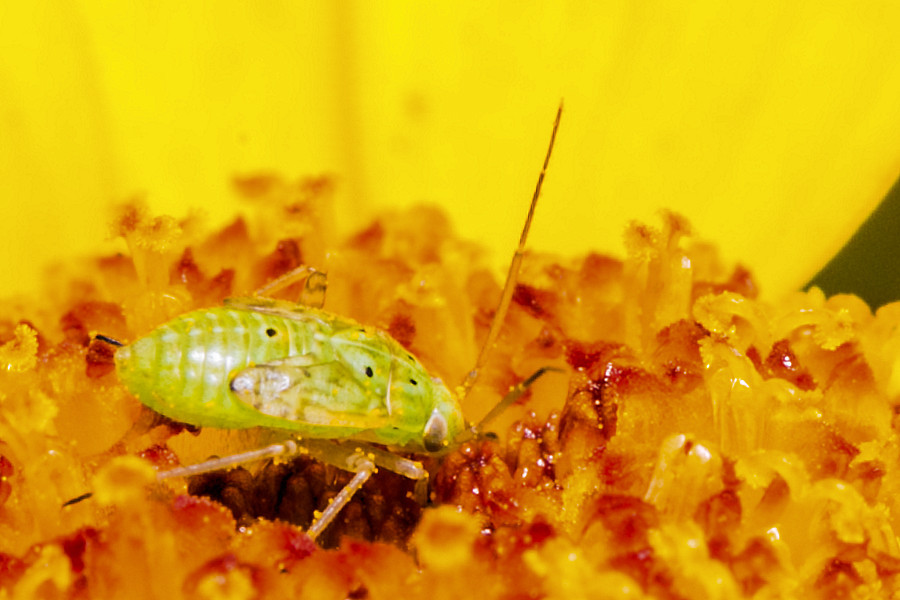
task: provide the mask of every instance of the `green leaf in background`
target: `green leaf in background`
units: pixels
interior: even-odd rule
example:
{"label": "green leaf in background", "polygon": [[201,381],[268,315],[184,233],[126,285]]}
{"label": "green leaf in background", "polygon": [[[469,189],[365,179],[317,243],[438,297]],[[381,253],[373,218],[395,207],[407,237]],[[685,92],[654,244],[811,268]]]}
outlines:
{"label": "green leaf in background", "polygon": [[820,271],[811,280],[806,287],[817,286],[829,296],[842,293],[851,293],[860,296],[874,309],[890,302],[900,300],[900,180],[898,180],[878,207],[862,225],[838,254]]}

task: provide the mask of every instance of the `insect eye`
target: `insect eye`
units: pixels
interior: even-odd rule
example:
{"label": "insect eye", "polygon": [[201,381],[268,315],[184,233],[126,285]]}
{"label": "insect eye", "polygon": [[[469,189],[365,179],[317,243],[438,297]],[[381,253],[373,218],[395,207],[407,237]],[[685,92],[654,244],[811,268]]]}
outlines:
{"label": "insect eye", "polygon": [[423,443],[426,450],[430,452],[436,452],[444,448],[448,432],[448,425],[444,416],[436,409],[434,409],[425,426],[423,438]]}
{"label": "insect eye", "polygon": [[411,378],[409,381],[412,385],[418,385],[417,381],[416,380]]}
{"label": "insect eye", "polygon": [[268,337],[273,337],[278,334],[277,333],[277,329],[276,331],[275,329],[270,327],[271,328],[267,328],[265,332]]}
{"label": "insect eye", "polygon": [[366,373],[367,377],[373,377],[373,369],[369,366],[367,366],[365,370],[365,375]]}

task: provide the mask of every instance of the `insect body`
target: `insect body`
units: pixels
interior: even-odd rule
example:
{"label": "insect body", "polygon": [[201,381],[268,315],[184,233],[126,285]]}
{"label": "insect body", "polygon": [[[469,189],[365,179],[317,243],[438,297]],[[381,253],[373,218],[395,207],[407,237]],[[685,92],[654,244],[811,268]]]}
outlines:
{"label": "insect body", "polygon": [[148,407],[172,419],[204,427],[237,429],[259,426],[300,433],[305,438],[350,439],[383,444],[414,451],[438,451],[465,428],[459,404],[440,380],[431,378],[417,359],[384,332],[320,310],[263,298],[229,299],[225,306],[191,312],[181,316],[117,351],[115,360],[120,380]]}
{"label": "insect body", "polygon": [[[266,457],[296,454],[302,449],[318,459],[356,474],[308,529],[310,537],[317,537],[379,466],[424,483],[427,473],[420,464],[392,452],[437,453],[478,433],[486,422],[517,399],[546,369],[542,369],[514,388],[478,425],[466,426],[458,400],[439,379],[431,377],[417,359],[386,333],[315,308],[271,299],[262,296],[282,283],[289,284],[308,272],[306,290],[311,298],[324,299],[324,286],[313,269],[298,269],[258,291],[256,297],[228,299],[224,306],[190,312],[175,319],[127,346],[103,336],[97,337],[119,347],[114,358],[119,378],[146,406],[170,418],[193,425],[233,429],[263,427],[285,432],[285,441],[267,447],[158,473],[158,479],[194,475]],[[464,394],[472,387],[497,337],[510,303],[527,236],[561,116],[561,105],[557,112],[550,143],[494,320],[476,364],[463,384]]]}

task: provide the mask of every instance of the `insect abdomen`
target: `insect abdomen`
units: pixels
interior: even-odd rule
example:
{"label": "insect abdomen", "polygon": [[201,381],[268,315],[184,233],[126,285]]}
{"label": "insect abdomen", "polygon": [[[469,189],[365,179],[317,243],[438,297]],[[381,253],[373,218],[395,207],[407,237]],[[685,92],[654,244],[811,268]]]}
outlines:
{"label": "insect abdomen", "polygon": [[277,419],[270,419],[237,400],[230,392],[229,382],[236,371],[251,365],[264,363],[289,356],[316,355],[324,361],[332,360],[326,322],[313,318],[307,321],[299,321],[247,310],[221,307],[191,312],[164,325],[128,346],[119,349],[115,358],[120,380],[148,407],[175,420],[201,426],[232,428],[255,426],[278,427]]}

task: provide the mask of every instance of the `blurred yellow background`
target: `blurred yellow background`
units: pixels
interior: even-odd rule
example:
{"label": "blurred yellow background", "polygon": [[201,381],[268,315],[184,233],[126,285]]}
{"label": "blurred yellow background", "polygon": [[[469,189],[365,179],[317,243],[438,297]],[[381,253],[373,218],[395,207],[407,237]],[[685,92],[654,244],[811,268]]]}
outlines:
{"label": "blurred yellow background", "polygon": [[347,227],[361,226],[377,209],[436,201],[451,211],[458,233],[489,245],[499,266],[505,264],[515,244],[545,149],[557,103],[564,97],[566,110],[531,241],[532,248],[563,253],[596,249],[620,252],[623,228],[630,219],[651,220],[662,206],[684,213],[702,236],[717,241],[726,259],[748,263],[769,295],[800,286],[829,259],[883,196],[900,171],[900,2],[684,2],[676,0],[529,3],[209,2],[142,1],[123,3],[83,0],[79,2],[3,3],[0,9],[0,236],[4,240],[0,274],[0,295],[37,291],[44,266],[55,260],[116,248],[108,239],[109,206],[133,195],[144,196],[154,211],[181,216],[199,207],[221,223],[238,209],[230,185],[231,176],[272,170],[290,178],[327,172],[338,177],[338,212]]}

